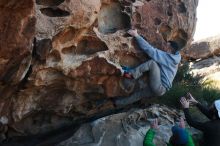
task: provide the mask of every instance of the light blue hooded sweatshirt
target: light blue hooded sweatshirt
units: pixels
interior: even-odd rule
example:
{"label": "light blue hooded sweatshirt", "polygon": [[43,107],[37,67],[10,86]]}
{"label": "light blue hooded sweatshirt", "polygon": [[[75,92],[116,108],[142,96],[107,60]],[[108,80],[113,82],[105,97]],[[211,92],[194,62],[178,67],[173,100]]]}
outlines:
{"label": "light blue hooded sweatshirt", "polygon": [[178,64],[179,64],[181,60],[181,56],[179,52],[177,52],[174,54],[168,53],[153,47],[145,40],[140,36],[137,36],[135,37],[140,48],[146,53],[156,62],[157,62],[160,69],[161,75],[161,81],[163,86],[168,90],[172,87],[172,83],[177,72],[178,68]]}

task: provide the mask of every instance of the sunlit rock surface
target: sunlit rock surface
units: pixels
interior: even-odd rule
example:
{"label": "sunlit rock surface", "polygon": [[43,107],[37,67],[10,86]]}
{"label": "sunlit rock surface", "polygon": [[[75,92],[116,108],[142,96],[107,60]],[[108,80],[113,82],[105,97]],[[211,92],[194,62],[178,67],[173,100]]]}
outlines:
{"label": "sunlit rock surface", "polygon": [[192,75],[193,76],[199,78],[202,84],[203,82],[204,86],[207,86],[220,89],[220,36],[213,36],[215,37],[211,37],[194,42],[192,44],[189,48],[191,48],[183,51],[183,55],[190,63],[189,70]]}
{"label": "sunlit rock surface", "polygon": [[189,48],[184,50],[182,54],[187,58],[190,59],[206,59],[213,56],[219,56],[220,54],[220,35],[212,37],[211,37],[200,40],[197,41],[192,43],[192,44]]}
{"label": "sunlit rock surface", "polygon": [[192,62],[190,64],[190,74],[191,72],[192,76],[197,77],[200,79],[201,83],[205,83],[203,84],[213,88],[217,88],[220,89],[220,57],[216,56],[215,57],[211,57],[203,60]]}
{"label": "sunlit rock surface", "polygon": [[195,29],[197,0],[188,0],[184,1],[178,0],[100,0],[19,0],[0,0],[0,11],[1,15],[0,22],[0,116],[4,116],[8,118],[9,129],[7,135],[9,137],[20,135],[38,134],[53,130],[71,121],[75,122],[84,119],[110,114],[118,108],[114,103],[114,99],[119,98],[125,98],[147,87],[147,76],[146,74],[138,80],[128,80],[121,77],[121,65],[134,67],[147,60],[147,55],[140,51],[132,38],[125,32],[130,28],[137,28],[140,34],[144,37],[154,46],[162,50],[167,51],[166,42],[170,40],[177,42],[178,45],[187,47],[191,42],[193,33]]}
{"label": "sunlit rock surface", "polygon": [[[126,113],[117,114],[99,119],[91,123],[86,124],[82,125],[72,137],[56,146],[116,146],[143,146],[144,137],[147,131],[150,127],[150,123],[152,122],[155,117],[158,117],[159,123],[159,127],[156,133],[154,141],[155,145],[160,146],[166,146],[166,142],[169,142],[169,138],[170,138],[172,134],[171,129],[174,124],[174,119],[177,119],[184,114],[174,109],[171,109],[165,106],[154,105],[146,109],[134,109]],[[187,127],[191,134],[195,136],[199,134],[196,129]]]}

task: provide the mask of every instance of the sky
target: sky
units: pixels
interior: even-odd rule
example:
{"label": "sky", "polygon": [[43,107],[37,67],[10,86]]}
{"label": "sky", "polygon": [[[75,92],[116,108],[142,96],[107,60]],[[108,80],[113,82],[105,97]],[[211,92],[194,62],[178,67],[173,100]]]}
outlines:
{"label": "sky", "polygon": [[220,0],[199,0],[199,3],[197,9],[197,21],[196,30],[194,36],[194,41],[212,36],[214,36],[220,34]]}

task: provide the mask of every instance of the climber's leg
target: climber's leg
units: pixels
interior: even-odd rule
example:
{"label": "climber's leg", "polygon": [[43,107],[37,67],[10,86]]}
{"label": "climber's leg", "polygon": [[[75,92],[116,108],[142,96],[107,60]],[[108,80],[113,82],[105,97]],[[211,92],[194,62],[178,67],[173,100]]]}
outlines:
{"label": "climber's leg", "polygon": [[161,96],[166,92],[166,88],[162,85],[161,80],[160,68],[159,67],[157,63],[153,60],[150,60],[146,62],[133,69],[132,69],[129,71],[134,78],[136,79],[143,75],[144,72],[149,71],[149,83],[152,90],[155,94],[157,96]]}
{"label": "climber's leg", "polygon": [[[155,96],[161,96],[166,92],[166,88],[162,85],[161,78],[160,68],[159,67],[157,63],[153,60],[150,60],[146,62],[133,69],[129,69],[128,71],[130,75],[136,79],[143,75],[144,72],[149,71],[149,84],[151,91],[148,90],[148,92],[152,92],[150,94],[153,92]],[[135,100],[137,99],[132,99]],[[145,92],[147,92],[146,90]]]}
{"label": "climber's leg", "polygon": [[158,65],[155,61],[152,60],[147,62],[149,62],[149,81],[150,87],[152,90],[154,94],[154,95],[158,96],[162,96],[164,93],[165,95],[166,89],[162,84],[161,80],[161,76],[160,69]]}
{"label": "climber's leg", "polygon": [[149,71],[151,62],[153,60],[150,60],[146,62],[133,69],[130,69],[129,72],[134,78],[135,79],[137,79],[142,76],[144,72]]}

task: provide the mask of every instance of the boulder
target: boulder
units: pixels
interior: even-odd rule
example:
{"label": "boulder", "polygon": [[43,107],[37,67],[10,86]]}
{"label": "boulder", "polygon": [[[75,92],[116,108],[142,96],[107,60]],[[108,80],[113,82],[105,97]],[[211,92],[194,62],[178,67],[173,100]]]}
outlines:
{"label": "boulder", "polygon": [[[158,0],[68,0],[22,0],[18,1],[12,0],[1,0],[0,4],[2,17],[0,19],[0,116],[6,116],[9,121],[8,123],[12,129],[7,136],[37,134],[52,130],[71,121],[79,121],[93,117],[107,115],[122,107],[115,106],[114,99],[124,99],[130,97],[148,87],[146,74],[137,80],[127,80],[121,76],[121,65],[131,67],[135,67],[148,59],[147,55],[140,51],[135,43],[133,38],[128,35],[126,31],[131,28],[137,28],[140,34],[150,42],[154,46],[164,51],[171,51],[166,47],[167,41],[173,40],[181,47],[186,47],[191,43],[193,34],[195,29],[197,0],[166,0],[162,1]],[[132,108],[132,104],[127,106]],[[142,93],[141,97],[146,96]]]}
{"label": "boulder", "polygon": [[215,57],[210,58],[202,60],[195,62],[191,62],[190,65],[190,73],[195,77],[200,78],[201,83],[205,83],[203,84],[206,85],[211,86],[211,87],[220,89],[220,57],[215,56]]}
{"label": "boulder", "polygon": [[[134,109],[130,111],[118,114],[113,115],[99,119],[93,122],[82,125],[74,134],[71,138],[57,145],[58,146],[113,146],[111,145],[120,146],[143,146],[143,141],[146,133],[150,127],[150,123],[154,120],[155,117],[158,117],[159,127],[156,133],[154,140],[154,144],[157,146],[166,146],[166,142],[168,142],[172,134],[171,129],[174,124],[174,119],[178,119],[183,113],[174,109],[159,105],[152,105],[151,107],[144,109]],[[188,131],[193,135],[201,134],[193,128],[189,128],[189,126],[187,126]]]}
{"label": "boulder", "polygon": [[32,48],[33,50],[32,44],[35,34],[35,28],[36,20],[34,8],[34,0],[23,0],[18,2],[15,0],[6,1],[8,0],[1,0],[0,5],[1,9],[0,10],[1,15],[0,22],[0,89],[1,99],[6,98],[12,95],[17,88],[13,88],[22,81],[27,73],[30,67],[32,59]]}
{"label": "boulder", "polygon": [[187,49],[184,50],[183,53],[182,53],[185,58],[192,59],[204,59],[217,55],[217,57],[220,53],[220,35],[212,37],[211,37],[193,42],[191,46]]}

